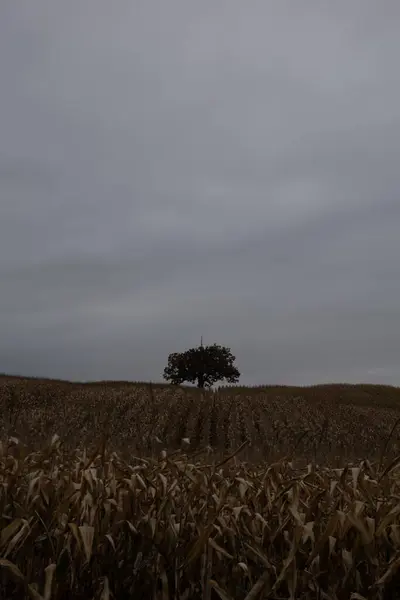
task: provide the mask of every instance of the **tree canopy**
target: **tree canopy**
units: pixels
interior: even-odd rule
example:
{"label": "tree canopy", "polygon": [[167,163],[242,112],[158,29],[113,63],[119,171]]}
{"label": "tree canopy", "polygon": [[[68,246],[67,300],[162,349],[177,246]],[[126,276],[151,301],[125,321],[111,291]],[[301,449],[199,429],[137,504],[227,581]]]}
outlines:
{"label": "tree canopy", "polygon": [[164,379],[176,385],[186,382],[193,383],[197,383],[198,388],[210,387],[215,383],[219,381],[224,380],[230,383],[237,383],[240,377],[240,373],[234,364],[236,357],[232,355],[230,348],[215,344],[207,346],[201,345],[198,347],[189,349],[181,353],[173,353],[169,355],[167,367],[164,370]]}

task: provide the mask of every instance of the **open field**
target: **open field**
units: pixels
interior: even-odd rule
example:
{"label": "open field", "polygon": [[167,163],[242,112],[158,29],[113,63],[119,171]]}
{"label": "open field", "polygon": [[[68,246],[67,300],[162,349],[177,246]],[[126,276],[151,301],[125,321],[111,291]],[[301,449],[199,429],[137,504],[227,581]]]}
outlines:
{"label": "open field", "polygon": [[111,447],[120,451],[151,454],[163,448],[175,450],[188,445],[181,440],[190,440],[189,449],[196,450],[208,448],[218,453],[230,452],[246,441],[250,442],[242,457],[254,460],[258,458],[274,460],[286,455],[333,462],[367,457],[372,460],[380,457],[383,450],[388,458],[400,454],[400,427],[395,426],[400,416],[400,388],[368,385],[333,385],[304,388],[282,387],[248,388],[225,388],[216,393],[202,393],[195,388],[122,382],[100,382],[84,384],[1,376],[0,381],[0,436],[14,435],[30,443],[43,443],[56,433],[72,447],[96,444],[105,433]]}
{"label": "open field", "polygon": [[367,461],[342,469],[310,466],[298,470],[288,460],[257,467],[240,463],[234,455],[217,464],[198,461],[180,452],[174,455],[161,450],[160,457],[148,460],[132,456],[128,464],[116,453],[65,453],[56,437],[51,444],[34,454],[16,440],[0,445],[0,597],[9,599],[56,600],[118,599],[183,600],[325,599],[330,600],[395,600],[400,598],[400,485],[399,460],[380,468]]}
{"label": "open field", "polygon": [[307,388],[225,388],[214,394],[190,388],[118,382],[83,384],[3,376],[0,381],[0,598],[43,600],[131,599],[172,600],[248,600],[263,599],[385,600],[400,598],[400,437],[397,426],[400,415],[400,389],[380,386],[319,386]]}

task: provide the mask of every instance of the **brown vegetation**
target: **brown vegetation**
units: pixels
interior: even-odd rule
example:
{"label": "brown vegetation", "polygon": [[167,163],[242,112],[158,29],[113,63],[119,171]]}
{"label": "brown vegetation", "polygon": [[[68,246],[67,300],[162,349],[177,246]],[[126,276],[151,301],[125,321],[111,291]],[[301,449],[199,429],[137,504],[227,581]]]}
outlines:
{"label": "brown vegetation", "polygon": [[257,598],[351,600],[400,598],[400,469],[399,444],[400,389],[378,386],[319,386],[308,388],[224,388],[214,395],[189,388],[119,382],[80,384],[57,381],[2,377],[0,381],[0,508],[0,599],[67,600],[147,598],[153,600],[253,600]]}
{"label": "brown vegetation", "polygon": [[253,600],[257,598],[382,600],[399,598],[400,528],[398,522],[400,485],[399,460],[380,470],[367,461],[342,469],[317,468],[311,464],[299,471],[288,460],[258,467],[241,464],[232,457],[219,464],[200,462],[180,452],[174,456],[162,451],[157,459],[131,458],[129,463],[104,449],[91,455],[79,452],[65,453],[55,437],[51,446],[31,454],[15,440],[0,447],[0,592],[2,598],[44,600],[120,599],[139,598],[155,600]]}
{"label": "brown vegetation", "polygon": [[182,447],[182,440],[190,440],[190,449],[195,450],[208,447],[219,453],[233,450],[246,440],[250,442],[245,458],[275,459],[286,455],[333,462],[367,457],[371,459],[379,458],[386,443],[385,454],[389,458],[400,453],[400,427],[391,431],[400,415],[400,388],[368,385],[334,385],[303,388],[285,387],[246,388],[232,387],[222,388],[216,393],[199,392],[196,388],[123,382],[101,382],[82,384],[59,381],[9,377],[0,377],[0,437],[14,435],[31,444],[43,443],[57,432],[70,447],[95,444],[105,432],[112,447],[120,451],[150,454],[164,448],[175,450]]}

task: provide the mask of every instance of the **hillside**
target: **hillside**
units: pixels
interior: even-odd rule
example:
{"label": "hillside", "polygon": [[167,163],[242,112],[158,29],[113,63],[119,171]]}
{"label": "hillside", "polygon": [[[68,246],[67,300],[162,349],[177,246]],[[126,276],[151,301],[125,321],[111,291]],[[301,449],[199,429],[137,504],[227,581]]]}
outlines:
{"label": "hillside", "polygon": [[[202,393],[194,388],[142,383],[114,382],[72,383],[64,381],[4,376],[0,376],[0,436],[13,435],[32,443],[41,443],[57,432],[68,445],[97,444],[106,431],[111,447],[123,451],[145,453],[158,451],[162,448],[177,449],[183,447],[197,450],[209,447],[218,452],[229,452],[249,440],[244,456],[270,458],[294,454],[307,458],[337,460],[365,457],[378,458],[400,414],[400,388],[374,385],[325,385],[306,387],[221,388],[217,393]],[[387,447],[387,456],[398,454],[400,450],[400,427],[396,428]],[[191,443],[182,442],[187,437]]]}

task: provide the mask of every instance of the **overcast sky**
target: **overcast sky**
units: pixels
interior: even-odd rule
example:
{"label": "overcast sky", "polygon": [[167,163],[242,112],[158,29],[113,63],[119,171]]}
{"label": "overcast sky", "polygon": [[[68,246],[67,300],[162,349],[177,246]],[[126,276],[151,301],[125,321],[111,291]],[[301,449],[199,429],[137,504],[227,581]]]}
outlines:
{"label": "overcast sky", "polygon": [[345,382],[400,383],[400,4],[397,0],[317,2],[305,0],[206,0],[202,1],[102,0],[14,0],[0,5],[0,372],[84,380],[97,379],[161,380],[168,354],[203,342],[228,345],[236,356],[243,384]]}

